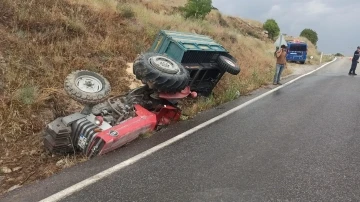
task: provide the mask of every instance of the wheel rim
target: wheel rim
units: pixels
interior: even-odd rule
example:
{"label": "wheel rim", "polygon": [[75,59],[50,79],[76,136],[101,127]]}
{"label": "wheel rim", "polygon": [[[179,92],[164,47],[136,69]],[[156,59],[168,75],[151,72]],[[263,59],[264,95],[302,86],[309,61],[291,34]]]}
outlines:
{"label": "wheel rim", "polygon": [[226,58],[224,58],[225,62],[234,67],[236,66],[232,61]]}
{"label": "wheel rim", "polygon": [[149,60],[152,65],[161,70],[164,70],[169,73],[173,73],[174,74],[179,72],[180,70],[180,69],[177,64],[176,64],[172,61],[167,58],[159,56],[153,56],[155,57],[150,57]]}
{"label": "wheel rim", "polygon": [[102,82],[98,79],[92,76],[86,75],[82,75],[84,76],[80,76],[76,79],[75,84],[81,91],[89,93],[95,93],[101,91],[101,90],[103,87]]}

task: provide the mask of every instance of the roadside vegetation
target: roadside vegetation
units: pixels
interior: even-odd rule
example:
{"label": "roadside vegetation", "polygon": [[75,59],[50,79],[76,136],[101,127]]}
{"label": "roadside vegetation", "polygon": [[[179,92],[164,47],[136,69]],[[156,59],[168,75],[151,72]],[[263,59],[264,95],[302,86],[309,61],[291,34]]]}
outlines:
{"label": "roadside vegetation", "polygon": [[303,37],[307,38],[310,42],[316,46],[317,44],[318,39],[318,35],[317,35],[316,31],[315,31],[311,29],[307,28],[303,30],[300,34],[301,37]]}
{"label": "roadside vegetation", "polygon": [[[0,194],[5,191],[49,176],[64,168],[87,159],[77,156],[66,157],[50,155],[43,150],[42,139],[42,131],[47,123],[59,116],[63,116],[80,109],[82,106],[71,100],[63,91],[63,81],[67,74],[77,69],[86,69],[100,73],[110,80],[112,87],[112,96],[129,90],[130,81],[126,71],[127,63],[133,61],[137,54],[144,52],[150,47],[160,28],[208,35],[224,46],[239,62],[241,73],[237,76],[225,75],[209,99],[198,100],[185,110],[192,111],[188,116],[193,116],[198,112],[246,94],[271,82],[274,70],[273,42],[264,32],[262,23],[224,15],[214,8],[203,18],[185,18],[181,8],[188,2],[184,0],[57,0],[2,0],[0,4],[0,166]],[[314,56],[314,65],[320,56],[314,46],[310,45],[309,54]]]}
{"label": "roadside vegetation", "polygon": [[266,21],[263,26],[264,30],[266,30],[268,32],[268,36],[270,39],[274,39],[275,37],[279,36],[280,32],[280,29],[277,23],[274,19],[270,19],[266,20]]}
{"label": "roadside vegetation", "polygon": [[337,53],[333,56],[344,57],[344,55],[340,53]]}

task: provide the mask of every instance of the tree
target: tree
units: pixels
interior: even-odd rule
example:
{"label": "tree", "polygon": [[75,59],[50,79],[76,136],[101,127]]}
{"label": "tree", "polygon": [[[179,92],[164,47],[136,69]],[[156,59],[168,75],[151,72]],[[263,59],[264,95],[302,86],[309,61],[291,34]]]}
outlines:
{"label": "tree", "polygon": [[268,32],[268,37],[272,39],[274,39],[274,37],[278,36],[280,32],[280,29],[277,23],[274,19],[269,19],[263,24],[263,28]]}
{"label": "tree", "polygon": [[300,34],[300,36],[307,38],[309,41],[315,45],[316,45],[318,40],[318,36],[316,32],[314,30],[307,28],[303,30]]}
{"label": "tree", "polygon": [[210,13],[210,12],[212,8],[212,0],[188,0],[188,1],[185,6],[180,9],[183,11],[184,18],[189,18],[204,19],[207,14]]}

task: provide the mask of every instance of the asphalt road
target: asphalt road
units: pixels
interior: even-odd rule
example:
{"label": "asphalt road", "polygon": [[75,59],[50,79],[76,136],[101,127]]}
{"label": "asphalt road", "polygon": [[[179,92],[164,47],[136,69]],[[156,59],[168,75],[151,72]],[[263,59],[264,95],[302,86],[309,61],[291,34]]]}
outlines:
{"label": "asphalt road", "polygon": [[[133,164],[67,197],[63,201],[205,201],[342,201],[360,201],[360,124],[360,76],[347,76],[351,61],[345,59],[339,60],[312,74],[302,78],[249,105],[244,108]],[[182,131],[244,102],[266,90],[262,90],[249,97],[238,100],[208,112],[189,122],[182,123],[158,134],[152,138],[134,143],[120,150],[69,169],[51,178],[9,193],[1,201],[37,201],[65,188],[112,165],[120,162],[177,134]]]}

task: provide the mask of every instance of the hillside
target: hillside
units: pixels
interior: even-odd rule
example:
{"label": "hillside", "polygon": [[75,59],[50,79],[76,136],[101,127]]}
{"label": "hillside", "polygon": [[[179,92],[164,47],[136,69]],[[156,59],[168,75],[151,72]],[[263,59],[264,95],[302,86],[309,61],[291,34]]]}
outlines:
{"label": "hillside", "polygon": [[[202,21],[184,20],[179,13],[178,6],[184,5],[185,1],[167,0],[109,0],[105,1],[91,0],[2,0],[0,7],[0,134],[0,193],[16,185],[21,185],[47,177],[60,170],[85,159],[79,156],[53,156],[44,152],[42,144],[42,131],[46,123],[58,116],[64,116],[82,107],[70,99],[63,90],[63,81],[66,75],[77,69],[86,69],[98,72],[108,78],[112,86],[112,94],[115,95],[129,90],[130,80],[126,70],[127,64],[132,62],[138,53],[146,51],[150,46],[159,30],[164,29],[191,32],[209,35],[225,47],[237,59],[242,70],[238,76],[226,75],[216,88],[211,103],[193,105],[192,110],[198,111],[235,98],[238,90],[242,96],[272,81],[274,69],[273,44],[264,34],[260,23],[224,15],[215,9]],[[313,53],[317,54],[316,49],[312,46]]]}

